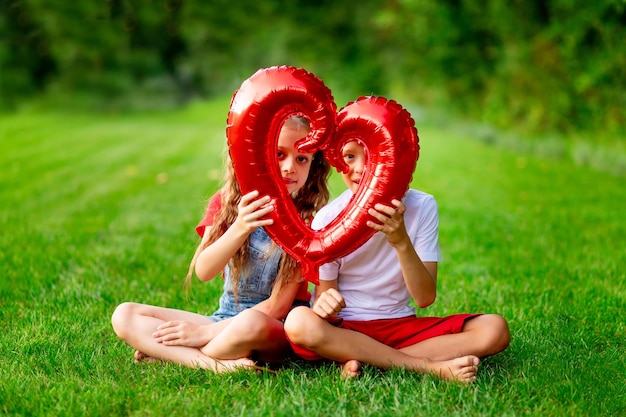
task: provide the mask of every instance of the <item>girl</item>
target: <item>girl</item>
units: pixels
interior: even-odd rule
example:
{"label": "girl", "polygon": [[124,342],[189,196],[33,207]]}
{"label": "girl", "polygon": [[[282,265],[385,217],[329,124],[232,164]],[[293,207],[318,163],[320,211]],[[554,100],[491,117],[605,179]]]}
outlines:
{"label": "girl", "polygon": [[[219,308],[211,317],[185,311],[128,302],[118,306],[112,317],[112,324],[116,334],[135,349],[135,360],[165,360],[191,367],[201,367],[218,372],[254,367],[254,360],[273,362],[283,360],[292,352],[284,333],[282,321],[293,306],[308,305],[310,296],[296,261],[273,243],[262,227],[273,223],[265,216],[274,210],[269,196],[259,196],[257,190],[242,196],[231,164],[227,165],[226,185],[210,200],[205,217],[196,229],[202,239],[192,260],[187,277],[188,283],[194,271],[200,280],[208,281],[223,271],[225,285]],[[317,210],[327,203],[329,196],[327,181],[331,168],[320,150],[314,154],[299,152],[294,145],[311,131],[308,120],[301,116],[292,116],[285,121],[278,138],[278,158],[281,175],[302,218],[308,221]]]}

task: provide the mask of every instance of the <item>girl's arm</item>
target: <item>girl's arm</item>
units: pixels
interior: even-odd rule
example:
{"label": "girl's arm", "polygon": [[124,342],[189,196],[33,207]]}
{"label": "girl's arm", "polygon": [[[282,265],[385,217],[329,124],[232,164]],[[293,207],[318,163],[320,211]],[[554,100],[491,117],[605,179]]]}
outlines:
{"label": "girl's arm", "polygon": [[401,267],[405,283],[409,292],[419,307],[424,308],[430,305],[435,301],[436,293],[437,263],[433,262],[423,263],[416,252],[404,225],[404,214],[406,207],[398,200],[391,201],[395,207],[386,206],[381,204],[376,204],[375,210],[371,209],[369,213],[383,224],[377,224],[373,222],[368,222],[368,226],[378,231],[385,233],[388,241],[394,248]]}
{"label": "girl's arm", "polygon": [[278,320],[284,319],[291,308],[300,287],[303,283],[299,267],[295,272],[290,282],[285,285],[281,288],[275,284],[269,298],[261,302],[252,308],[261,311],[270,316]]}
{"label": "girl's arm", "polygon": [[[230,318],[217,322],[203,325],[186,321],[169,321],[161,324],[153,334],[156,342],[172,346],[179,345],[193,347],[201,347],[206,345],[231,323],[234,318]],[[289,311],[292,305],[301,284],[294,279],[280,290],[275,286],[269,298],[251,308],[259,310],[278,320],[284,319]]]}
{"label": "girl's arm", "polygon": [[[262,218],[275,209],[270,202],[270,196],[265,196],[258,199],[258,191],[253,191],[243,196],[238,206],[238,216],[234,223],[227,229],[225,233],[214,242],[196,254],[195,271],[199,279],[203,281],[209,281],[220,273],[229,261],[245,242],[247,238],[257,227],[266,226],[272,224],[274,220]],[[200,250],[208,238],[209,232],[209,228],[207,228],[198,250]]]}

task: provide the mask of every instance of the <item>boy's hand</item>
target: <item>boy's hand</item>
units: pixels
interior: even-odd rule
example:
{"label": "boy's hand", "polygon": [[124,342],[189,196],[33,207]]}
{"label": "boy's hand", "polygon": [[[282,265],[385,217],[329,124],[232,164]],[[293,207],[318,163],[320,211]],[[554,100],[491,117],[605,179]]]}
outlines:
{"label": "boy's hand", "polygon": [[370,209],[368,213],[379,221],[380,225],[372,221],[368,221],[367,225],[375,230],[385,233],[388,241],[392,246],[396,247],[409,238],[404,223],[404,215],[406,208],[402,202],[396,199],[392,200],[393,207],[380,204],[376,204],[374,209]]}
{"label": "boy's hand", "polygon": [[313,310],[316,314],[322,318],[327,319],[333,317],[346,306],[345,301],[343,297],[337,290],[333,288],[329,288],[320,295],[313,306]]}

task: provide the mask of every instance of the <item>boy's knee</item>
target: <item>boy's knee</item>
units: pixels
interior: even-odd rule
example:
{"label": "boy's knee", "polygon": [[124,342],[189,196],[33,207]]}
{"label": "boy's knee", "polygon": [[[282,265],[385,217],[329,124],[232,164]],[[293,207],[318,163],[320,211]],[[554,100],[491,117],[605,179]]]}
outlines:
{"label": "boy's knee", "polygon": [[303,310],[309,308],[300,306],[301,307],[296,307],[289,312],[285,319],[284,326],[285,332],[290,339],[294,338],[298,335],[302,328],[303,314]]}
{"label": "boy's knee", "polygon": [[508,324],[504,318],[498,315],[492,314],[494,315],[488,315],[488,329],[490,329],[491,336],[490,344],[496,352],[495,353],[499,352],[507,348],[510,342],[510,332]]}
{"label": "boy's knee", "polygon": [[284,324],[285,333],[292,342],[298,345],[308,346],[314,343],[315,336],[320,333],[315,328],[317,324],[317,320],[323,320],[313,312],[310,308],[301,306],[295,308],[288,314]]}
{"label": "boy's knee", "polygon": [[510,330],[508,324],[504,318],[500,316],[496,316],[499,318],[500,334],[500,340],[501,350],[505,349],[509,346],[510,342]]}

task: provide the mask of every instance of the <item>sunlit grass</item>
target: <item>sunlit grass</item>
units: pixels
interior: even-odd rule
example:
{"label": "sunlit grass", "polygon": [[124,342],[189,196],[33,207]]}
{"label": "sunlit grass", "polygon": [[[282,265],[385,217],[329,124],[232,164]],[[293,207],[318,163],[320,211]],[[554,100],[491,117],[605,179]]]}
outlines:
{"label": "sunlit grass", "polygon": [[[164,364],[132,364],[130,347],[116,339],[108,320],[117,303],[130,300],[208,313],[215,309],[221,288],[219,280],[204,284],[195,281],[188,294],[183,284],[188,262],[197,242],[194,230],[208,197],[220,186],[228,99],[197,104],[183,111],[134,115],[27,112],[2,117],[0,125],[0,263],[3,275],[0,291],[0,413],[8,415],[233,415],[251,416],[510,415],[619,415],[626,412],[624,300],[626,292],[626,265],[623,179],[576,166],[568,161],[490,147],[460,130],[419,121],[422,150],[412,186],[434,194],[440,209],[440,237],[444,259],[440,267],[438,300],[422,314],[437,315],[468,311],[498,312],[508,319],[512,332],[512,344],[506,352],[484,361],[475,384],[465,387],[397,370],[382,372],[367,366],[361,379],[343,382],[335,365],[296,362],[260,375],[252,372],[218,375]],[[331,187],[335,195],[344,188],[336,175]]]}

